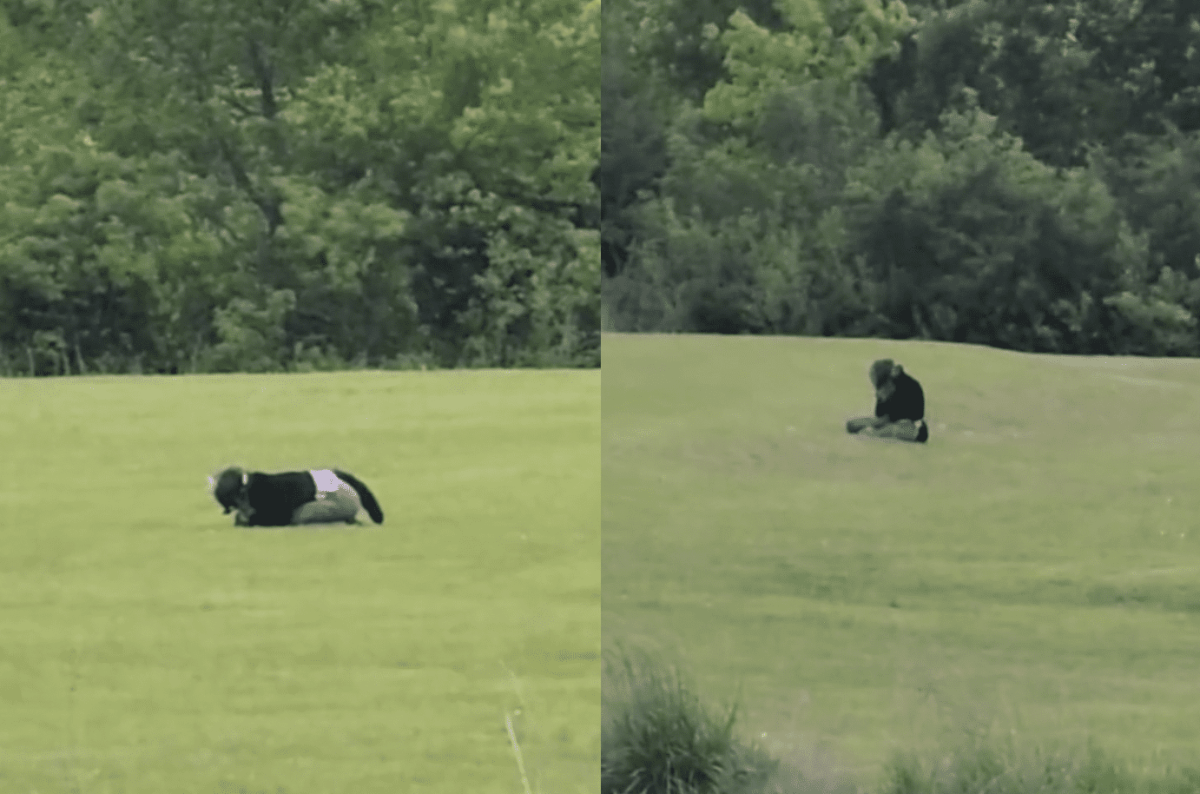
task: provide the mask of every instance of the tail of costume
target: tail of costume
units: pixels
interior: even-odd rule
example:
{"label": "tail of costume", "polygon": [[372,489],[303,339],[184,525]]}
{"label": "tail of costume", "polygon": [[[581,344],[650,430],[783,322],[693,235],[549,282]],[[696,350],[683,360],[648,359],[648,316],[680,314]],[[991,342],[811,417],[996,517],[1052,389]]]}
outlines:
{"label": "tail of costume", "polygon": [[384,517],[383,513],[377,501],[365,484],[352,475],[340,470],[333,470],[336,476],[353,487],[357,493],[365,510],[376,524],[382,524]]}

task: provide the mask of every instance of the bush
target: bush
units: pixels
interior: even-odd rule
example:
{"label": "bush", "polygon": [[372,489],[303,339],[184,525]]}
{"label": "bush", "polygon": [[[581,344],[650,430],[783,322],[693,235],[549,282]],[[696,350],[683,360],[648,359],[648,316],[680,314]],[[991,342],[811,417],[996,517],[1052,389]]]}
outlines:
{"label": "bush", "polygon": [[265,305],[261,308],[251,301],[241,298],[232,299],[228,306],[216,310],[215,323],[220,342],[204,354],[206,370],[222,372],[240,371],[251,372],[271,372],[280,370],[286,333],[283,327],[285,316],[295,307],[295,295],[289,290],[279,290],[266,296]]}
{"label": "bush", "polygon": [[620,272],[607,275],[603,287],[608,319],[615,329],[713,333],[828,334],[869,332],[859,321],[867,312],[863,275],[856,260],[846,256],[845,220],[839,204],[846,168],[871,147],[875,118],[861,98],[826,80],[770,94],[756,123],[739,136],[695,110],[681,110],[668,131],[669,167],[662,177],[658,196],[646,192],[623,210],[628,256]]}
{"label": "bush", "polygon": [[[1084,353],[1111,352],[1111,336],[1104,331],[1112,308],[1098,298],[1111,294],[1126,279],[1133,289],[1144,290],[1146,285],[1128,277],[1146,270],[1145,240],[1131,233],[1103,182],[1089,169],[1056,170],[1033,159],[1017,140],[997,129],[995,119],[977,110],[946,113],[940,135],[929,134],[917,147],[899,140],[857,169],[846,193],[851,205],[851,237],[880,291],[876,313],[885,320],[881,332],[897,338],[921,338],[989,345],[1035,352]],[[1179,324],[1158,312],[1153,322],[1173,328]]]}
{"label": "bush", "polygon": [[720,713],[703,704],[677,669],[663,665],[646,654],[621,651],[605,658],[602,717],[601,794],[748,794],[765,790],[776,765],[762,749],[742,742],[735,734],[737,704]]}

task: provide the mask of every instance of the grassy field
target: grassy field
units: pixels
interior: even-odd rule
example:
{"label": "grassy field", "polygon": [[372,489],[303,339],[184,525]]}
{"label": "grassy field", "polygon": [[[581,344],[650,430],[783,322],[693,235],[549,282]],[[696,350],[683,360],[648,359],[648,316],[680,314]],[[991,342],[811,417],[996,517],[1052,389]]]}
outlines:
{"label": "grassy field", "polygon": [[[600,742],[599,372],[465,372],[0,380],[0,737],[0,791],[247,794],[524,791],[504,718],[511,715],[533,791],[557,794],[597,791]],[[208,493],[205,476],[230,463],[268,471],[338,465],[369,484],[387,514],[384,526],[235,529]]]}
{"label": "grassy field", "polygon": [[[866,340],[606,335],[602,441],[603,643],[643,648],[689,671],[704,696],[718,703],[740,698],[742,730],[789,764],[874,786],[895,752],[931,753],[974,734],[1031,746],[1080,746],[1091,739],[1145,773],[1198,762],[1200,686],[1200,361],[1032,356],[961,345]],[[898,359],[925,387],[932,436],[927,446],[852,437],[843,432],[846,417],[872,413],[873,399],[866,368],[878,356]]]}

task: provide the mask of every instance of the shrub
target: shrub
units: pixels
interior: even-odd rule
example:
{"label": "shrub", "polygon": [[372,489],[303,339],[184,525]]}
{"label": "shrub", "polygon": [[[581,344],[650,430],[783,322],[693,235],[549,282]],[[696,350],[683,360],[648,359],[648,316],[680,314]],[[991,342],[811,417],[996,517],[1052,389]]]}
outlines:
{"label": "shrub", "polygon": [[[886,320],[882,332],[900,339],[912,337],[981,344],[1028,351],[1074,353],[1112,352],[1102,330],[1108,305],[1096,298],[1112,294],[1127,274],[1142,273],[1146,263],[1145,239],[1131,233],[1102,181],[1088,169],[1056,170],[1033,159],[1019,141],[998,129],[994,118],[973,109],[945,114],[940,135],[928,134],[917,146],[898,139],[854,172],[848,191],[851,236],[870,271],[870,280],[880,286],[878,313]],[[1174,329],[1179,325],[1174,316],[1146,318],[1127,307],[1135,322]],[[1136,278],[1130,288],[1145,289]]]}
{"label": "shrub", "polygon": [[664,665],[645,654],[621,651],[605,657],[602,729],[601,794],[747,794],[764,790],[776,765],[762,749],[742,742],[734,732],[737,714],[736,703],[723,713],[704,705],[678,670]]}

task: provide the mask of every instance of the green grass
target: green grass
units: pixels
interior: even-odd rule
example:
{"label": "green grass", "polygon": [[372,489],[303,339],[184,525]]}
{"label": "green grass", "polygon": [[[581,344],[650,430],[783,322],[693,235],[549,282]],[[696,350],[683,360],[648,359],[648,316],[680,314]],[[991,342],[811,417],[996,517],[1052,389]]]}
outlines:
{"label": "green grass", "polygon": [[[606,335],[602,441],[603,642],[644,646],[691,671],[702,694],[718,702],[740,695],[742,728],[776,757],[799,768],[828,766],[870,788],[882,784],[896,752],[929,757],[969,736],[1005,737],[1023,747],[1103,746],[1138,776],[1196,764],[1200,642],[1200,361],[1037,356],[959,345],[868,340]],[[845,418],[870,413],[873,401],[866,368],[877,357],[894,357],[925,385],[932,436],[927,447],[852,437],[844,433]]]}
{"label": "green grass", "polygon": [[[599,372],[471,372],[0,380],[0,539],[0,792],[295,793],[306,792],[523,792],[505,716],[510,716],[533,791],[548,794],[597,791],[600,747]],[[265,470],[339,465],[369,484],[387,514],[384,526],[236,529],[208,494],[206,475],[232,463]]]}
{"label": "green grass", "polygon": [[601,794],[859,794],[865,790],[877,794],[1194,794],[1200,790],[1200,768],[1133,770],[1123,758],[1113,756],[1093,742],[1066,747],[1038,743],[990,729],[968,730],[931,753],[896,752],[890,760],[877,787],[860,788],[842,772],[810,763],[782,763],[765,752],[759,742],[736,731],[737,702],[718,710],[702,698],[686,675],[657,655],[619,645],[606,651],[603,675]]}
{"label": "green grass", "polygon": [[940,752],[934,759],[920,759],[911,754],[899,754],[888,766],[886,781],[879,794],[1078,794],[1193,794],[1200,789],[1200,773],[1194,769],[1133,773],[1128,765],[1094,744],[1067,750],[1028,747],[1010,737],[963,737],[958,744]]}
{"label": "green grass", "polygon": [[737,707],[734,703],[719,711],[703,701],[683,672],[646,653],[619,648],[607,653],[603,674],[601,794],[758,794],[765,790],[777,766],[758,746],[736,735]]}

